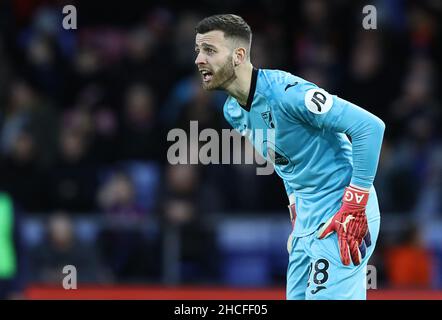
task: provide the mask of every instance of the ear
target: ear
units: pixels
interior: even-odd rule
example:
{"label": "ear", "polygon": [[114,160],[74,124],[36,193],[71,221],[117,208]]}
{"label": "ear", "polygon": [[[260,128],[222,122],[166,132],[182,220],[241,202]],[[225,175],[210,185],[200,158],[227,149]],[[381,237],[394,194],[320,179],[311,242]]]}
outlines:
{"label": "ear", "polygon": [[239,66],[241,64],[245,62],[246,58],[246,49],[242,47],[238,47],[240,48],[236,48],[233,56],[234,64],[235,66]]}

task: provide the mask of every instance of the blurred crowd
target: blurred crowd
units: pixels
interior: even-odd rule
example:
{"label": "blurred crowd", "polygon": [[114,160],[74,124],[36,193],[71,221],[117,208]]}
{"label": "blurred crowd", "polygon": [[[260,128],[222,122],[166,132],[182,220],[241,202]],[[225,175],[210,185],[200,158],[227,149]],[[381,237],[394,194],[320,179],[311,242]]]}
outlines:
{"label": "blurred crowd", "polygon": [[[290,11],[285,1],[199,1],[185,6],[172,1],[136,3],[132,6],[111,2],[106,9],[91,1],[10,1],[0,2],[0,189],[12,198],[17,216],[28,217],[37,216],[48,222],[43,241],[17,252],[26,252],[24,259],[29,281],[44,282],[58,281],[60,265],[75,264],[89,271],[81,273],[84,282],[168,282],[168,276],[180,274],[180,282],[220,283],[216,238],[208,217],[220,213],[233,216],[238,213],[264,216],[272,212],[285,216],[287,200],[282,182],[275,176],[256,176],[255,167],[250,165],[170,165],[167,160],[167,132],[174,127],[188,131],[190,120],[198,120],[199,130],[228,128],[221,111],[226,96],[219,92],[209,93],[202,90],[194,66],[194,27],[199,20],[208,14],[234,12],[244,17],[253,29],[252,62],[255,67],[286,70],[307,79],[379,116],[387,126],[378,172],[375,182],[385,225],[373,260],[383,285],[434,287],[436,277],[442,278],[442,270],[437,268],[442,252],[442,239],[428,242],[423,234],[427,227],[442,219],[442,194],[441,91],[442,51],[440,14],[442,7],[439,1],[371,1],[377,8],[377,30],[363,30],[362,2],[354,1],[299,0]],[[74,218],[88,216],[104,224],[95,240],[86,245],[77,243],[72,231]],[[63,30],[61,7],[71,3],[78,8],[78,30]],[[174,254],[175,250],[180,270],[171,270],[168,261]],[[157,231],[142,227],[154,221],[160,226]],[[169,248],[177,233],[180,240]]]}

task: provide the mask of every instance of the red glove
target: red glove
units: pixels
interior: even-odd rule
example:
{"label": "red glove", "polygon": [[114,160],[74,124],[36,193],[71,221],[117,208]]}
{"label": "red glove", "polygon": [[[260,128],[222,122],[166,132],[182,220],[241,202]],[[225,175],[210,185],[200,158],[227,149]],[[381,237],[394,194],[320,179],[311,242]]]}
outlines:
{"label": "red glove", "polygon": [[350,186],[345,189],[341,209],[320,228],[317,235],[319,239],[324,239],[336,231],[337,233],[341,260],[344,265],[349,265],[351,259],[354,265],[359,265],[361,261],[365,256],[366,252],[366,247],[370,246],[371,242],[365,210],[369,195],[369,191]]}

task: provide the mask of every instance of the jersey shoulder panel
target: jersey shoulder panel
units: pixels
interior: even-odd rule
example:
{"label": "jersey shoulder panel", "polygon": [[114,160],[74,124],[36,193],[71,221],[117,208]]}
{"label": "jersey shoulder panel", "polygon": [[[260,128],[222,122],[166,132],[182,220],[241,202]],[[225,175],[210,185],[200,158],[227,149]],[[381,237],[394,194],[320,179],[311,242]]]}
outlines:
{"label": "jersey shoulder panel", "polygon": [[263,78],[267,86],[266,87],[265,93],[269,94],[281,101],[283,106],[297,106],[302,107],[304,105],[305,96],[309,89],[318,88],[316,85],[302,78],[285,71],[278,70],[264,69],[263,72]]}

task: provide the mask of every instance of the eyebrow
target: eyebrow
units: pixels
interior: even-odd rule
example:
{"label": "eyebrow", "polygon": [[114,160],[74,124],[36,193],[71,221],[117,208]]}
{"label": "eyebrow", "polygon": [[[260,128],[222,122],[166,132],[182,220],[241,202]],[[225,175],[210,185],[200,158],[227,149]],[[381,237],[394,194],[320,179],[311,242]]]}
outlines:
{"label": "eyebrow", "polygon": [[[204,42],[202,44],[201,42],[201,47],[205,48],[209,48],[216,49],[216,47],[212,45],[208,44]],[[195,50],[199,48],[198,47],[196,44],[195,49]]]}

